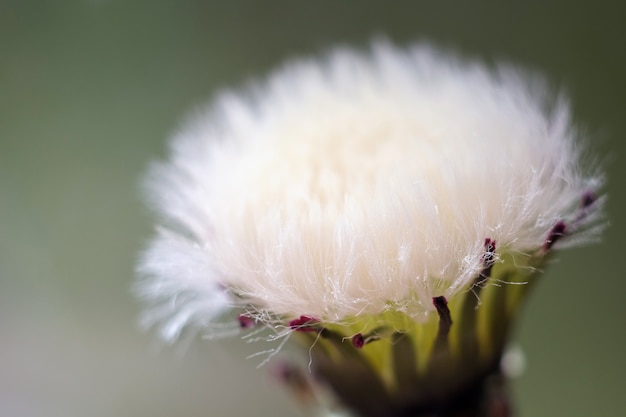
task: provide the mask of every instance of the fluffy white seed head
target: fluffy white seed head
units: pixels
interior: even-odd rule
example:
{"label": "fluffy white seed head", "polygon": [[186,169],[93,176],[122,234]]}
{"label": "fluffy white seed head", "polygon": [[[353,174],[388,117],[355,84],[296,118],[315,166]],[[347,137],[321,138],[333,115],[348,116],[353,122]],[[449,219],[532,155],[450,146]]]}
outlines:
{"label": "fluffy white seed head", "polygon": [[552,100],[540,84],[510,69],[491,70],[472,62],[467,63],[421,45],[404,51],[379,42],[367,54],[338,49],[321,60],[293,61],[265,80],[241,92],[227,92],[177,134],[172,143],[170,161],[153,166],[149,182],[150,195],[164,223],[141,262],[141,293],[156,302],[157,309],[148,316],[156,321],[165,320],[164,337],[173,339],[186,324],[204,325],[231,306],[244,305],[263,316],[292,318],[304,314],[334,323],[358,314],[377,314],[389,308],[401,309],[417,319],[432,310],[432,296],[450,296],[466,290],[481,269],[485,237],[496,240],[500,251],[532,255],[540,251],[556,222],[567,220],[584,240],[595,216],[576,217],[584,194],[599,187],[599,178],[581,171],[581,153],[564,100]]}

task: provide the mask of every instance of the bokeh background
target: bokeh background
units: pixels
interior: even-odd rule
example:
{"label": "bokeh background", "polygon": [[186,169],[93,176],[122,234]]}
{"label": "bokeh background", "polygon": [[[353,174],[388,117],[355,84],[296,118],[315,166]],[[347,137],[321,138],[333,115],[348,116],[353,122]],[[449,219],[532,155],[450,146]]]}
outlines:
{"label": "bokeh background", "polygon": [[527,356],[527,371],[513,383],[520,416],[626,416],[626,357],[624,227],[626,165],[621,161],[625,146],[626,8],[617,2],[500,2],[498,6],[471,2],[259,1],[239,2],[83,0],[37,1],[0,0],[0,417],[249,416],[297,416],[304,415],[268,375],[267,369],[254,369],[258,361],[244,358],[256,349],[235,340],[216,342],[194,341],[184,346],[163,347],[153,334],[140,332],[135,324],[140,307],[130,294],[136,258],[152,231],[150,214],[142,202],[139,183],[149,161],[165,156],[167,140],[191,109],[206,102],[217,90],[263,75],[290,57],[319,53],[338,43],[363,47],[377,34],[401,44],[423,39],[488,62],[504,60],[543,73],[552,84],[572,97],[575,120],[607,163],[610,226],[601,245],[564,252],[552,267],[526,307],[516,338]]}

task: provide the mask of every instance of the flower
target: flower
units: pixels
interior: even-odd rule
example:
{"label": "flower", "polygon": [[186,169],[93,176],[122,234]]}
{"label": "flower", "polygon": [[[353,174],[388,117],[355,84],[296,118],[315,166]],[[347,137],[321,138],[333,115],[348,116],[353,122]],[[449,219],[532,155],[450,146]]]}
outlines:
{"label": "flower", "polygon": [[[162,222],[140,263],[139,293],[153,304],[146,316],[148,323],[161,323],[162,338],[174,341],[185,327],[217,330],[220,320],[245,328],[268,327],[280,335],[293,335],[310,347],[315,370],[349,407],[363,415],[404,415],[409,410],[439,410],[467,388],[495,373],[520,300],[554,249],[595,239],[600,232],[602,173],[585,165],[586,151],[571,124],[566,100],[552,98],[541,81],[507,67],[492,69],[423,46],[401,49],[380,41],[367,54],[339,48],[321,60],[293,60],[267,79],[238,92],[226,92],[177,134],[171,144],[170,160],[153,165],[148,182],[149,194]],[[354,395],[366,389],[367,400]]]}

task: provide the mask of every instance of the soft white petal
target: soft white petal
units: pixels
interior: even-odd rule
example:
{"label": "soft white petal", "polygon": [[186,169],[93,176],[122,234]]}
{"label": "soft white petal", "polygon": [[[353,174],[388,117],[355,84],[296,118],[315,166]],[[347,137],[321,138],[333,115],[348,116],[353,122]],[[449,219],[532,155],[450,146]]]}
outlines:
{"label": "soft white petal", "polygon": [[224,311],[229,302],[223,288],[228,288],[261,311],[290,317],[305,314],[333,322],[355,314],[380,312],[393,300],[415,316],[432,309],[431,297],[464,291],[481,269],[485,237],[497,240],[499,250],[527,254],[540,249],[556,222],[570,219],[577,232],[570,242],[584,241],[598,229],[586,227],[597,219],[595,213],[574,222],[584,193],[599,187],[601,180],[581,169],[582,150],[564,99],[553,100],[542,83],[508,68],[492,70],[472,62],[467,63],[420,45],[404,51],[385,43],[375,43],[370,54],[338,49],[322,60],[293,61],[265,80],[239,93],[226,93],[174,138],[170,160],[153,168],[150,178],[151,197],[169,232],[160,232],[142,263],[145,296],[159,300],[173,316],[163,336],[174,337],[186,323],[202,324]]}

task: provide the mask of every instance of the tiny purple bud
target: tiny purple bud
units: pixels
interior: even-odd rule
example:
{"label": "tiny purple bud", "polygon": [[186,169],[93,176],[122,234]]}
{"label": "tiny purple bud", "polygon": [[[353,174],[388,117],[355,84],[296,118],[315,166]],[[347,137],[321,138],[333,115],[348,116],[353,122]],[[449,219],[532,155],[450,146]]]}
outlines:
{"label": "tiny purple bud", "polygon": [[433,303],[438,313],[440,319],[440,323],[449,328],[452,322],[450,311],[447,305],[448,304],[447,299],[443,296],[432,297]]}
{"label": "tiny purple bud", "polygon": [[365,342],[365,338],[364,337],[361,333],[356,333],[352,338],[352,342],[354,346],[358,349],[360,349],[364,346]]}
{"label": "tiny purple bud", "polygon": [[581,206],[582,208],[586,208],[590,206],[595,202],[597,198],[594,192],[592,191],[588,191],[583,194],[583,195],[581,199]]}
{"label": "tiny purple bud", "polygon": [[244,314],[239,314],[237,318],[239,322],[240,327],[244,329],[246,329],[250,328],[254,326],[255,322],[252,318]]}
{"label": "tiny purple bud", "polygon": [[493,261],[493,259],[496,249],[496,241],[491,239],[492,238],[486,238],[484,244],[485,249],[485,253],[483,257],[484,263],[487,264]]}
{"label": "tiny purple bud", "polygon": [[315,325],[319,323],[319,320],[306,315],[302,315],[298,318],[290,321],[288,325],[293,330],[300,332],[313,332],[321,330]]}
{"label": "tiny purple bud", "polygon": [[549,233],[547,238],[544,243],[543,248],[544,251],[548,251],[559,239],[565,235],[566,231],[566,224],[562,221],[558,221],[553,227]]}
{"label": "tiny purple bud", "polygon": [[490,277],[492,268],[495,262],[496,241],[490,238],[486,238],[484,242],[485,252],[482,258],[483,262],[483,268],[481,272],[480,271],[479,283],[483,282]]}
{"label": "tiny purple bud", "polygon": [[433,304],[439,311],[439,308],[443,306],[447,306],[447,300],[445,296],[436,296],[438,297],[433,297],[432,302],[433,300]]}

